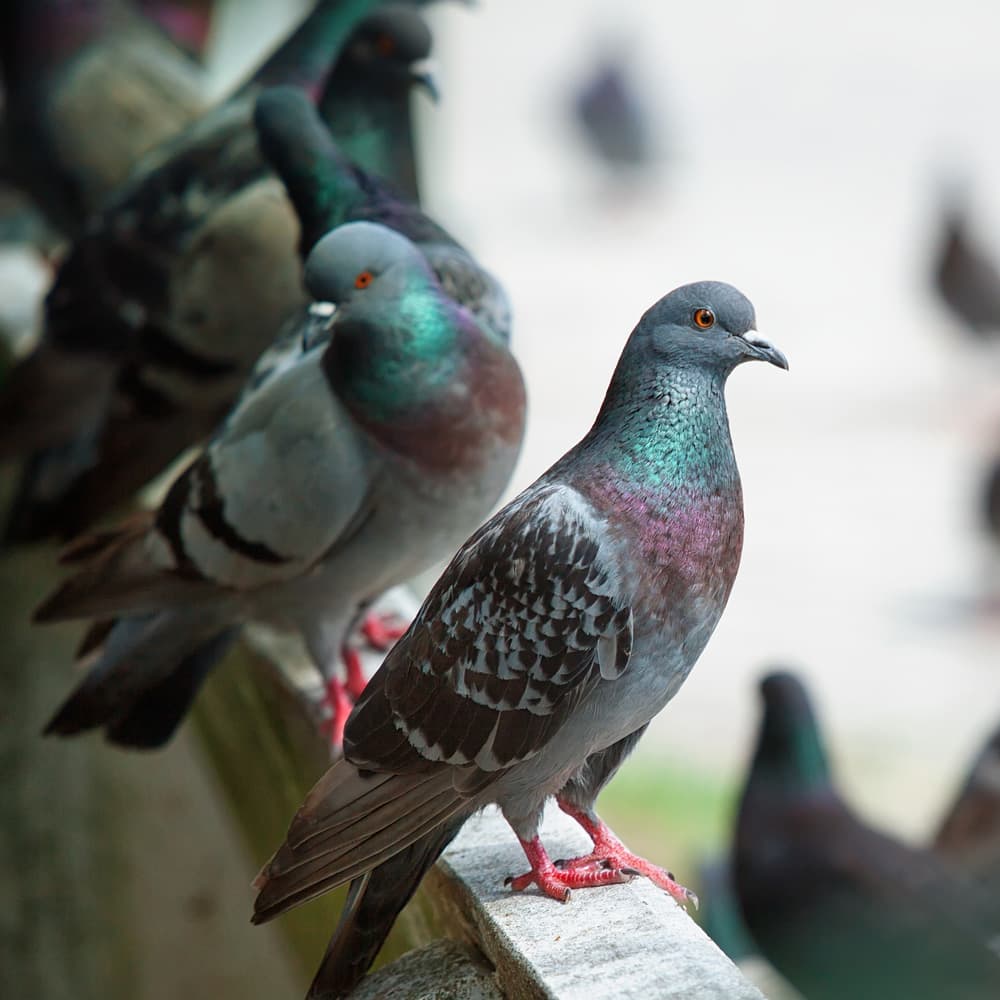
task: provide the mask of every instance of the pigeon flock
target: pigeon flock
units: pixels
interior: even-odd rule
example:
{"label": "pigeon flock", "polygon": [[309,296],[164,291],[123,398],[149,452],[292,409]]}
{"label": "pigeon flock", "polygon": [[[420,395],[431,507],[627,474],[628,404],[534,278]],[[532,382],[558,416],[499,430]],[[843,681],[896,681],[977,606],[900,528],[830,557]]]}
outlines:
{"label": "pigeon flock", "polygon": [[[573,891],[645,878],[684,907],[699,900],[667,870],[630,851],[596,812],[598,796],[690,673],[724,615],[743,547],[743,498],[724,397],[728,376],[747,361],[788,369],[785,354],[759,334],[751,300],[721,280],[674,287],[648,308],[627,338],[593,425],[535,481],[498,511],[519,457],[529,411],[511,305],[501,280],[422,206],[412,100],[440,98],[426,64],[434,43],[419,0],[316,0],[297,27],[231,92],[213,103],[203,96],[213,3],[199,0],[8,0],[0,11],[0,180],[16,193],[2,230],[43,247],[52,272],[35,341],[0,373],[0,459],[11,486],[1,545],[62,542],[63,580],[35,611],[36,622],[85,621],[74,687],[50,715],[44,733],[68,737],[94,728],[119,747],[154,749],[170,741],[214,667],[250,624],[299,635],[321,680],[319,697],[304,704],[333,758],[255,880],[254,924],[345,885],[345,909],[308,992],[313,999],[347,996],[368,972],[400,911],[469,817],[495,804],[524,851],[526,870],[507,882],[565,903]],[[727,872],[708,893],[734,894],[732,922],[805,998],[974,999],[1000,996],[1000,733],[982,749],[931,845],[911,847],[867,826],[840,797],[805,687],[792,673],[763,679],[764,717],[737,811]],[[583,137],[625,191],[659,164],[654,141],[624,53],[609,50],[570,107]],[[970,238],[961,206],[949,204],[934,279],[942,299],[978,342],[1000,329],[1000,273]],[[445,562],[412,622],[401,629],[372,611],[382,594]],[[583,828],[593,849],[567,861],[549,857],[539,825],[550,800]],[[992,469],[983,505],[989,530],[1000,537],[1000,475]],[[370,679],[362,667],[357,637],[385,656]],[[159,503],[143,489],[166,476]]]}

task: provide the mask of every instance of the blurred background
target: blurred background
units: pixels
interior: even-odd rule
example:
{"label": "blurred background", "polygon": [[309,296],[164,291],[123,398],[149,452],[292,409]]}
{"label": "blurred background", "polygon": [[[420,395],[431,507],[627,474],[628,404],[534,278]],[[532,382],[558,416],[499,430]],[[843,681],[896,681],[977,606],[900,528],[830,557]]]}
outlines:
{"label": "blurred background", "polygon": [[[515,309],[514,346],[529,385],[530,415],[526,444],[510,495],[527,484],[589,428],[626,335],[653,300],[685,281],[719,278],[739,286],[756,304],[759,331],[788,354],[791,372],[738,370],[728,388],[730,418],[744,485],[747,525],[743,565],[723,621],[681,693],[660,716],[601,802],[607,819],[630,844],[695,886],[700,864],[724,849],[759,714],[756,678],[774,664],[796,668],[811,684],[844,793],[866,819],[912,841],[924,840],[940,816],[971,756],[1000,718],[1000,541],[983,516],[986,477],[1000,454],[1000,338],[974,335],[942,298],[935,277],[949,204],[965,204],[974,240],[1000,258],[1000,137],[987,111],[1000,87],[1000,10],[974,0],[869,5],[721,0],[679,5],[640,0],[482,0],[473,8],[444,2],[428,8],[443,100],[436,107],[417,97],[424,205],[504,281]],[[174,781],[176,802],[157,794],[165,841],[190,841],[197,822],[200,862],[184,876],[209,887],[214,952],[249,911],[248,875],[262,859],[242,857],[210,785],[198,793],[187,740],[159,756],[125,761],[131,785]],[[218,0],[206,56],[211,93],[220,95],[303,13],[306,3]],[[235,981],[242,996],[277,995],[266,974],[226,975],[215,981],[193,973],[187,996],[218,996]],[[42,664],[62,690],[73,628],[67,627],[63,659]],[[260,944],[254,962],[273,969],[283,945]],[[199,894],[165,878],[197,913]],[[32,655],[28,638],[8,644],[7,656]],[[7,589],[32,590],[7,563]],[[135,995],[158,996],[154,975]],[[27,592],[7,609],[27,614]],[[52,703],[24,725],[38,729]],[[594,109],[610,91],[611,116]],[[593,139],[611,121],[619,134]],[[275,938],[247,929],[255,945]]]}

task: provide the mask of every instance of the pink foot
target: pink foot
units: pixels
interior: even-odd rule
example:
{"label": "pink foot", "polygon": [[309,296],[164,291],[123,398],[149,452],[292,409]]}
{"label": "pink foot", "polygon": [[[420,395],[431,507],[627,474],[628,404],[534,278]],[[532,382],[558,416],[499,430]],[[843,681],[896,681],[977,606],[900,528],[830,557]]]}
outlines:
{"label": "pink foot", "polygon": [[331,749],[339,752],[343,746],[343,739],[345,726],[353,705],[343,685],[340,681],[334,678],[327,682],[326,692],[321,704],[327,716],[320,725],[320,731],[329,738]]}
{"label": "pink foot", "polygon": [[567,860],[556,862],[560,870],[567,872],[579,872],[608,870],[645,877],[667,892],[679,903],[685,907],[690,901],[697,910],[699,903],[697,895],[675,881],[672,873],[630,852],[600,819],[559,800],[559,807],[578,822],[593,840],[594,848],[590,854]]}
{"label": "pink foot", "polygon": [[346,673],[346,689],[351,698],[355,701],[360,697],[366,686],[367,680],[362,666],[360,653],[346,645],[342,652],[342,658],[344,662]]}
{"label": "pink foot", "polygon": [[371,647],[380,652],[387,652],[395,642],[404,635],[409,626],[402,623],[392,615],[373,613],[368,613],[364,618],[360,627],[361,633]]}
{"label": "pink foot", "polygon": [[546,895],[561,902],[568,901],[571,889],[622,883],[630,880],[630,874],[607,868],[596,870],[560,870],[549,858],[538,837],[530,841],[520,841],[531,865],[531,871],[515,877],[509,877],[504,881],[515,891],[522,891],[533,883]]}

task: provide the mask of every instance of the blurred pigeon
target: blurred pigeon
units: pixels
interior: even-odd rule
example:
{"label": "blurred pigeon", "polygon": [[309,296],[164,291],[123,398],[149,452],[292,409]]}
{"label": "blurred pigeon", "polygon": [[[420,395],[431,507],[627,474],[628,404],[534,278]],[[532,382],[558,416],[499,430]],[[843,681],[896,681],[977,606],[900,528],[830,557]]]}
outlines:
{"label": "blurred pigeon", "polygon": [[[367,17],[349,41],[319,103],[320,116],[326,123],[332,123],[334,134],[343,151],[360,167],[388,181],[397,193],[415,202],[419,200],[416,160],[410,106],[410,95],[415,83],[422,84],[436,100],[437,94],[433,80],[421,62],[430,56],[432,41],[431,34],[425,22],[401,4],[387,3]],[[370,64],[385,68],[380,73],[365,69]]]}
{"label": "blurred pigeon", "polygon": [[947,193],[933,267],[933,280],[939,295],[973,339],[981,341],[995,338],[1000,332],[1000,270],[971,230],[968,211],[955,191]]}
{"label": "blurred pigeon", "polygon": [[1000,996],[1000,910],[995,899],[967,882],[930,851],[911,848],[867,826],[850,811],[834,788],[815,718],[801,682],[789,673],[774,673],[763,680],[764,717],[737,819],[734,854],[735,879],[744,917],[763,954],[809,1000],[905,997],[909,1000],[969,1000]]}
{"label": "blurred pigeon", "polygon": [[[352,626],[375,598],[447,555],[492,509],[511,475],[523,434],[525,396],[520,371],[505,343],[444,293],[418,248],[398,233],[370,222],[345,225],[322,239],[306,262],[306,286],[317,303],[296,334],[300,350],[253,382],[201,456],[176,480],[158,511],[137,516],[117,530],[75,543],[67,555],[78,571],[37,611],[38,620],[97,618],[81,650],[88,673],[48,726],[47,732],[66,735],[101,726],[113,742],[148,747],[164,743],[180,721],[207,669],[238,626],[250,619],[298,629],[328,685],[334,743],[338,745],[349,705],[335,672]],[[364,676],[348,677],[351,694],[361,693]]]}
{"label": "blurred pigeon", "polygon": [[996,888],[1000,888],[1000,728],[998,728],[973,762],[966,780],[938,829],[934,842],[934,850],[968,874],[986,881]]}
{"label": "blurred pigeon", "polygon": [[634,177],[637,172],[649,166],[655,158],[651,112],[633,83],[630,64],[623,51],[608,51],[598,60],[589,77],[574,99],[573,108],[576,120],[591,152],[600,159],[611,173]]}
{"label": "blurred pigeon", "polygon": [[202,111],[201,73],[168,39],[136,13],[115,0],[8,0],[0,6],[0,66],[4,90],[3,142],[6,168],[13,179],[33,196],[54,226],[72,237],[82,231],[86,219],[123,180],[141,155],[188,124]]}
{"label": "blurred pigeon", "polygon": [[510,337],[511,318],[509,301],[498,281],[480,267],[454,238],[412,203],[402,199],[375,178],[353,166],[304,96],[292,88],[274,88],[259,97],[255,118],[261,150],[282,179],[301,222],[300,246],[307,254],[324,233],[346,221],[364,220],[380,222],[402,233],[421,247],[446,292],[473,312],[477,318],[506,340]]}
{"label": "blurred pigeon", "polygon": [[[401,907],[464,819],[487,803],[498,803],[526,852],[532,870],[509,881],[516,891],[532,885],[560,901],[574,888],[605,885],[642,873],[683,903],[693,897],[665,871],[629,852],[593,811],[596,796],[637,742],[649,721],[676,693],[720,619],[736,574],[743,536],[742,498],[723,395],[724,380],[741,361],[762,360],[787,368],[783,355],[755,334],[753,306],[730,285],[704,281],[677,289],[647,310],[625,346],[598,418],[587,437],[465,543],[431,591],[409,631],[389,653],[347,721],[344,756],[318,781],[291,825],[287,840],[259,875],[254,922],[261,922],[338,885],[352,883],[345,912],[309,996],[342,996],[365,973]],[[593,853],[558,865],[550,860],[537,834],[543,806],[551,795],[593,838]]]}
{"label": "blurred pigeon", "polygon": [[[190,446],[204,438],[228,409],[261,351],[274,339],[283,321],[303,303],[300,261],[296,253],[299,223],[281,185],[260,154],[252,122],[254,101],[264,82],[293,78],[303,90],[320,92],[332,58],[351,28],[345,17],[371,6],[374,0],[354,0],[348,11],[340,1],[325,0],[237,94],[143,161],[138,171],[67,255],[48,298],[43,342],[15,373],[0,403],[0,416],[8,431],[0,445],[0,458],[31,453],[8,521],[8,541],[33,540],[55,532],[67,538],[124,501]],[[384,60],[370,59],[355,68],[362,74],[399,76],[395,51]],[[382,31],[390,35],[396,22],[407,32],[416,12],[401,11]]]}

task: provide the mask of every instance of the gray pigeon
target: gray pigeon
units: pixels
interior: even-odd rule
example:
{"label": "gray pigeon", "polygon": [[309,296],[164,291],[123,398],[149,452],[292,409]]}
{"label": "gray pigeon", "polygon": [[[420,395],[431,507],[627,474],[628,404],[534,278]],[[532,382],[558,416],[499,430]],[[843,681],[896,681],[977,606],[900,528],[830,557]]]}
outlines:
{"label": "gray pigeon", "polygon": [[[306,264],[306,286],[316,302],[297,333],[299,348],[258,375],[202,454],[175,482],[158,511],[136,517],[118,530],[76,543],[68,557],[79,569],[37,612],[37,620],[98,619],[81,650],[89,671],[46,730],[64,735],[103,726],[114,743],[157,746],[172,735],[204,675],[241,623],[253,619],[299,630],[326,683],[336,745],[349,707],[336,671],[352,627],[376,597],[448,555],[495,505],[512,472],[523,435],[525,396],[520,370],[504,342],[444,293],[422,254],[408,239],[380,225],[358,222],[338,228],[318,243]],[[359,694],[365,678],[349,677],[351,694]]]}
{"label": "gray pigeon", "polygon": [[[353,883],[344,917],[313,984],[310,997],[342,996],[365,973],[399,910],[465,818],[488,803],[498,803],[529,858],[530,871],[510,880],[515,891],[534,885],[548,896],[564,901],[572,888],[610,884],[642,873],[683,903],[692,897],[666,871],[630,853],[595,814],[594,801],[655,715],[677,692],[719,621],[734,581],[742,547],[743,504],[722,389],[730,372],[743,361],[762,360],[786,368],[784,355],[756,335],[753,306],[740,292],[724,283],[702,282],[679,288],[648,309],[625,346],[596,422],[584,439],[465,543],[433,588],[408,632],[390,652],[347,721],[344,756],[319,780],[293,821],[287,839],[257,878],[256,923],[340,885]],[[558,865],[549,858],[538,835],[543,805],[551,797],[592,836],[593,853]]]}
{"label": "gray pigeon", "polygon": [[638,171],[650,166],[655,158],[652,114],[633,80],[628,54],[623,50],[615,51],[609,50],[595,64],[590,75],[574,99],[573,110],[581,132],[593,154],[602,161],[611,174],[633,179]]}
{"label": "gray pigeon", "polygon": [[932,279],[939,296],[973,341],[986,342],[1000,335],[1000,268],[976,235],[964,193],[953,184],[946,191],[933,267]]}

